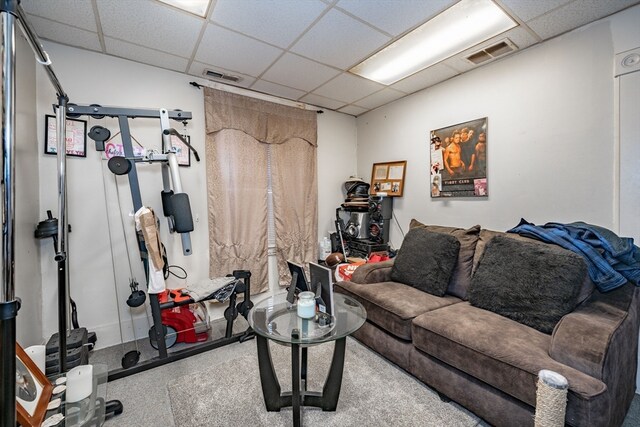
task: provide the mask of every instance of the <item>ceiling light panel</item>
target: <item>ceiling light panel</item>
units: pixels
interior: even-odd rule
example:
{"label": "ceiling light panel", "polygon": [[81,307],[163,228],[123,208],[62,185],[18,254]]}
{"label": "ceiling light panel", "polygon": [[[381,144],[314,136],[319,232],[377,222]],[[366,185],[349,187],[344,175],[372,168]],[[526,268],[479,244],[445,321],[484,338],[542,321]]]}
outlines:
{"label": "ceiling light panel", "polygon": [[351,69],[350,72],[386,85],[389,85],[506,31],[518,25],[507,14],[490,0],[463,0],[453,6]]}
{"label": "ceiling light panel", "polygon": [[177,8],[183,10],[201,17],[206,17],[206,13],[211,0],[157,0],[159,1]]}

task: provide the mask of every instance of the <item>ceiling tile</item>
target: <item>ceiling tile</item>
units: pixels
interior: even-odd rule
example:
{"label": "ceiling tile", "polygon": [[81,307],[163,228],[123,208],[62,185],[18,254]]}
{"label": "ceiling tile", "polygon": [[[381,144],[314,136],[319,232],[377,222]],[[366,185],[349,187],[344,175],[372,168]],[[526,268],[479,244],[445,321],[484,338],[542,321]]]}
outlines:
{"label": "ceiling tile", "polygon": [[504,5],[512,12],[525,22],[541,15],[572,1],[573,0],[539,0],[535,1],[511,0],[501,0]]}
{"label": "ceiling tile", "polygon": [[340,71],[334,69],[291,53],[285,53],[262,77],[263,79],[309,92],[340,73]]}
{"label": "ceiling tile", "polygon": [[35,15],[94,32],[97,32],[96,21],[92,6],[90,1],[80,2],[76,0],[59,0],[53,1],[31,0],[22,0],[20,4],[26,13]]}
{"label": "ceiling tile", "polygon": [[412,93],[434,85],[458,74],[459,73],[444,64],[439,63],[404,79],[392,85],[392,88],[408,93]]}
{"label": "ceiling tile", "polygon": [[619,0],[613,1],[591,0],[576,0],[545,15],[539,17],[527,22],[527,25],[543,39],[547,39],[555,36],[621,10],[629,6],[637,3],[637,0]]}
{"label": "ceiling tile", "polygon": [[219,66],[231,70],[241,70],[248,75],[259,76],[281,54],[282,50],[218,26],[213,23],[208,25],[195,57],[198,61]]}
{"label": "ceiling tile", "polygon": [[[247,88],[256,81],[255,77],[250,76],[229,70],[219,67],[194,61],[191,65],[189,69],[188,73],[194,76],[224,84],[241,87]],[[224,80],[209,79],[203,76],[205,69],[208,69],[222,72],[228,74],[235,75],[241,77],[241,80],[237,82],[228,82]]]}
{"label": "ceiling tile", "polygon": [[518,48],[514,53],[518,51],[526,48],[536,43],[537,41],[531,33],[522,27],[518,26],[500,35],[494,37],[444,61],[444,63],[458,71],[463,72],[478,67],[465,59],[470,55],[484,48],[492,45],[506,38],[512,41]]}
{"label": "ceiling tile", "polygon": [[306,92],[295,89],[277,84],[262,80],[259,80],[251,86],[251,89],[261,92],[277,96],[292,100],[296,100],[305,94]]}
{"label": "ceiling tile", "polygon": [[299,99],[305,103],[322,107],[334,110],[336,110],[345,105],[345,103],[313,94],[309,94]]}
{"label": "ceiling tile", "polygon": [[97,33],[91,32],[77,28],[67,26],[56,22],[30,15],[29,14],[28,18],[34,29],[40,38],[46,39],[67,45],[78,47],[101,52],[102,48]]}
{"label": "ceiling tile", "polygon": [[405,93],[389,88],[384,88],[384,89],[371,95],[359,100],[356,102],[358,106],[366,107],[368,109],[372,109],[391,102],[405,96]]}
{"label": "ceiling tile", "polygon": [[349,105],[344,107],[343,107],[338,110],[340,112],[351,115],[356,116],[356,117],[368,111],[369,110],[355,105]]}
{"label": "ceiling tile", "polygon": [[162,68],[173,70],[181,72],[185,72],[188,64],[188,60],[177,56],[136,45],[111,38],[105,36],[105,46],[108,54],[117,56],[139,62],[156,66]]}
{"label": "ceiling tile", "polygon": [[189,57],[192,53],[204,21],[190,14],[165,6],[158,2],[143,0],[132,1],[124,0],[97,0],[97,3],[104,35],[122,40],[135,40],[137,44],[161,50],[180,56]]}
{"label": "ceiling tile", "polygon": [[336,10],[331,10],[318,22],[292,47],[291,51],[317,61],[343,69],[356,64],[376,51],[390,40],[388,36]]}
{"label": "ceiling tile", "polygon": [[346,73],[344,73],[312,92],[325,97],[344,101],[346,103],[350,103],[365,97],[384,88],[384,86],[378,83]]}
{"label": "ceiling tile", "polygon": [[395,36],[403,33],[421,24],[456,2],[451,0],[405,0],[401,1],[395,0],[340,0],[337,4],[337,6],[377,27],[382,30]]}
{"label": "ceiling tile", "polygon": [[224,26],[283,48],[289,47],[302,33],[310,25],[314,22],[328,6],[319,0],[307,0],[303,2],[296,0],[280,0],[276,2],[260,0],[217,0],[211,20]]}

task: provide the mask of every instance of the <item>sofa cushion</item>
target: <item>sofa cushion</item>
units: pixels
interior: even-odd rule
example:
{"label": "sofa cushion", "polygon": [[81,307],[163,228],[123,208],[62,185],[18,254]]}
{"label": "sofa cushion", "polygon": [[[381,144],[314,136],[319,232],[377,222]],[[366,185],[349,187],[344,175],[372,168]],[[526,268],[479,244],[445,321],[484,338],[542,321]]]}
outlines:
{"label": "sofa cushion", "polygon": [[414,228],[409,231],[405,237],[391,271],[391,279],[396,282],[400,282],[437,296],[444,296],[452,273],[456,263],[461,243],[454,237],[446,234],[432,232],[422,228]]}
{"label": "sofa cushion", "polygon": [[457,238],[460,243],[460,249],[456,265],[449,282],[447,289],[448,293],[463,299],[467,299],[468,290],[470,286],[472,276],[474,255],[475,253],[481,227],[477,225],[468,229],[433,225],[425,225],[413,218],[410,223],[410,229],[417,228],[424,228],[429,231],[450,234]]}
{"label": "sofa cushion", "polygon": [[545,333],[550,333],[563,316],[572,311],[577,306],[579,293],[587,273],[586,265],[580,256],[555,246],[538,244],[516,240],[503,236],[496,236],[487,245],[473,277],[469,295],[469,299],[472,305],[492,311]]}
{"label": "sofa cushion", "polygon": [[417,315],[462,301],[454,296],[437,297],[407,285],[395,282],[387,282],[363,284],[351,282],[337,282],[334,287],[335,291],[343,293],[353,297],[363,304],[367,312],[367,319],[396,337],[405,340],[411,340],[411,322]]}
{"label": "sofa cushion", "polygon": [[607,388],[603,382],[579,371],[553,360],[548,354],[551,337],[534,329],[516,322],[492,312],[471,306],[468,302],[462,302],[420,315],[414,319],[412,333],[414,346],[418,349],[534,407],[536,400],[536,385],[538,372],[542,369],[550,369],[566,377],[570,385],[570,390],[583,399],[592,399],[604,393]]}
{"label": "sofa cushion", "polygon": [[[490,240],[497,236],[504,236],[515,240],[533,243],[544,246],[560,247],[556,245],[527,237],[514,233],[509,233],[490,230],[485,229],[481,229],[479,234],[473,259],[473,273],[474,273],[483,254],[487,244]],[[587,274],[584,279],[578,298],[578,302],[579,304],[587,300],[591,296],[595,289],[595,285]]]}

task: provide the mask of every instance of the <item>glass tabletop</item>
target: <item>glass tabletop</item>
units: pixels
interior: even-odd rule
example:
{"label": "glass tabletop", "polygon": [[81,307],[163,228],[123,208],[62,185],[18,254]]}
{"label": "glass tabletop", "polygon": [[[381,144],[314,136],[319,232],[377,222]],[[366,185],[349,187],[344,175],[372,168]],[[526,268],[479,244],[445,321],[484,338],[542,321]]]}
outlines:
{"label": "glass tabletop", "polygon": [[[289,304],[286,300],[286,294],[278,295],[256,303],[250,312],[248,318],[249,324],[257,334],[278,342],[289,344],[293,343],[300,344],[317,344],[342,338],[358,330],[364,323],[366,319],[366,310],[358,301],[346,295],[334,293],[334,306],[333,321],[328,326],[322,326],[313,319],[302,319],[297,314],[297,308],[295,304]],[[299,339],[292,338],[292,333],[295,328],[299,331]]]}

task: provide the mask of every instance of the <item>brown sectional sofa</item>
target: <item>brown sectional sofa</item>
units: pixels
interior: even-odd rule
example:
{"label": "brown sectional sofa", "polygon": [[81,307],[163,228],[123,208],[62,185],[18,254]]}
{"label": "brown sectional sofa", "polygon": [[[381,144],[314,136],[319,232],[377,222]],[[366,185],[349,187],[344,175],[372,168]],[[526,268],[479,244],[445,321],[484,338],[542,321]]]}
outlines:
{"label": "brown sectional sofa", "polygon": [[[570,385],[565,423],[572,426],[621,426],[634,395],[637,365],[640,291],[632,283],[605,294],[595,290],[588,279],[581,286],[577,307],[560,319],[551,333],[546,333],[491,311],[472,305],[468,300],[470,286],[475,286],[473,275],[482,268],[485,272],[492,266],[483,265],[483,252],[492,239],[501,236],[545,246],[549,245],[511,234],[482,230],[477,226],[467,230],[435,226],[423,226],[430,231],[454,235],[461,244],[457,263],[444,296],[440,297],[392,280],[393,260],[359,267],[349,282],[337,282],[335,290],[352,296],[363,304],[368,314],[367,323],[353,335],[363,343],[447,397],[459,403],[493,425],[502,426],[533,426],[535,409],[537,373],[543,369],[551,369],[566,377]],[[553,246],[552,251],[569,251]],[[414,220],[411,227],[422,226]]]}

